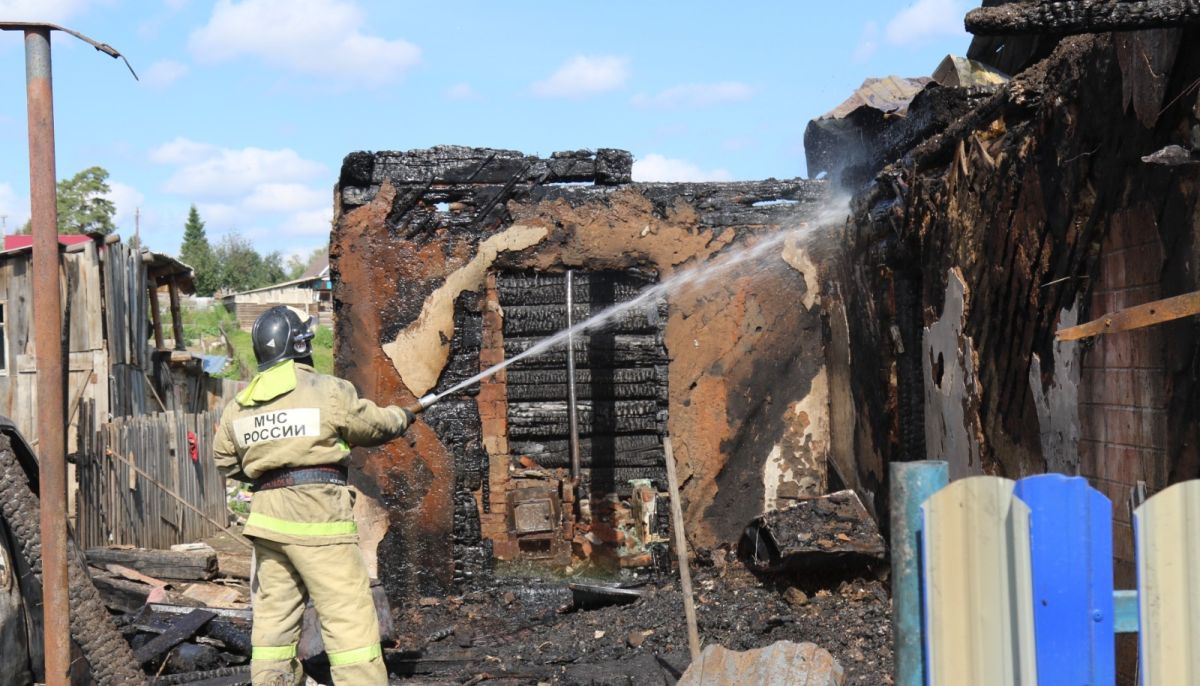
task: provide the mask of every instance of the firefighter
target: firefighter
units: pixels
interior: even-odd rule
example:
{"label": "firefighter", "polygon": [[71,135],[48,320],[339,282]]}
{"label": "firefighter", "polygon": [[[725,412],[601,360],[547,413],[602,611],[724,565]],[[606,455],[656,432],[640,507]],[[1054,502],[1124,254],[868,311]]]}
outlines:
{"label": "firefighter", "polygon": [[311,318],[306,321],[292,309],[277,305],[255,320],[251,339],[258,364],[258,373],[224,410],[213,446],[217,464],[228,477],[249,482],[254,495],[244,534],[255,542],[255,576],[253,585],[252,684],[303,684],[303,676],[296,652],[306,600],[311,598],[318,614],[335,685],[382,685],[387,683],[376,616],[353,515],[354,493],[346,486],[350,446],[375,446],[399,437],[415,418],[410,410],[396,406],[382,407],[360,397],[350,382],[314,371],[311,356]]}

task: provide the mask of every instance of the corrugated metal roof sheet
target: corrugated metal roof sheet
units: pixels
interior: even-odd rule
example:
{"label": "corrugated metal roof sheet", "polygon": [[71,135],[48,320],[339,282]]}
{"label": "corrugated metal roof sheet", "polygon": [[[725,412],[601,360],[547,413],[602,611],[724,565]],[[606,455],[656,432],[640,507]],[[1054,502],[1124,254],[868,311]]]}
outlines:
{"label": "corrugated metal roof sheet", "polygon": [[836,107],[819,118],[821,120],[842,118],[862,106],[868,106],[884,112],[902,112],[906,110],[913,97],[929,83],[933,80],[927,77],[906,78],[893,75],[881,78],[867,78],[851,96]]}
{"label": "corrugated metal roof sheet", "polygon": [[1013,495],[1014,481],[995,477],[973,477],[953,482],[926,500],[923,506],[924,520],[923,553],[925,589],[927,682],[932,686],[1030,686],[1037,683],[1029,531],[1029,507]]}
{"label": "corrugated metal roof sheet", "polygon": [[1139,653],[1143,686],[1162,686],[1200,683],[1200,479],[1173,485],[1149,499],[1134,511],[1140,616]]}

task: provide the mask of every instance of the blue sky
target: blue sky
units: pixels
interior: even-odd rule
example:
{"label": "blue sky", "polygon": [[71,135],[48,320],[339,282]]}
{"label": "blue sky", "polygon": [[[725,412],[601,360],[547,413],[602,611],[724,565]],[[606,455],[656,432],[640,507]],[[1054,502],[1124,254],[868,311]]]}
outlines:
{"label": "blue sky", "polygon": [[[928,75],[946,53],[964,54],[970,41],[961,24],[971,0],[849,0],[845,2],[535,2],[323,0],[0,0],[0,19],[59,22],[121,49],[142,78],[136,82],[120,63],[63,34],[54,34],[54,64],[58,176],[63,178],[94,164],[109,169],[121,234],[132,235],[134,208],[141,208],[143,241],[156,250],[176,252],[189,204],[197,204],[212,240],[236,230],[262,249],[298,254],[327,242],[335,179],[343,157],[350,151],[421,148],[439,144],[480,145],[544,154],[567,149],[617,147],[633,151],[638,180],[710,180],[804,177],[803,132],[807,122],[843,101],[867,76]],[[19,33],[1,33],[0,38],[0,213],[10,230],[29,217],[23,47]]]}

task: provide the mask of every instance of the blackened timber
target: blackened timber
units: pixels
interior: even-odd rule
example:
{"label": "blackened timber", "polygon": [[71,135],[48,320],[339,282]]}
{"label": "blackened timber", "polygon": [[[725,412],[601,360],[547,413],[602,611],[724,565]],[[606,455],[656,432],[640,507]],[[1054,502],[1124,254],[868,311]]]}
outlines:
{"label": "blackened timber", "polygon": [[[597,459],[621,466],[650,466],[661,465],[664,458],[661,436],[655,433],[644,434],[598,435],[580,439],[581,463],[590,467]],[[558,438],[539,441],[523,441],[513,440],[510,444],[510,451],[515,455],[527,455],[539,465],[546,468],[566,467],[569,463],[569,449],[566,441]]]}
{"label": "blackened timber", "polygon": [[[577,364],[590,367],[603,365],[650,366],[667,363],[662,340],[658,335],[620,334],[610,336],[585,334],[575,338],[574,343]],[[564,368],[566,361],[565,346],[558,347],[514,363],[525,368],[543,367]],[[539,343],[542,338],[504,338],[505,357],[514,357]],[[607,344],[603,349],[592,340],[603,340]]]}
{"label": "blackened timber", "polygon": [[90,548],[85,552],[89,562],[98,566],[116,564],[128,567],[147,575],[162,579],[205,580],[213,578],[219,572],[216,552],[194,551],[175,551],[128,548]]}
{"label": "blackened timber", "polygon": [[[547,335],[564,330],[567,326],[567,315],[566,306],[542,305],[511,305],[504,308],[504,335],[516,337],[539,334]],[[604,329],[628,333],[655,333],[661,330],[668,313],[666,304],[643,307],[633,307],[615,314],[603,324]],[[604,304],[578,303],[571,308],[572,322],[581,322],[611,307]]]}
{"label": "blackened timber", "polygon": [[[668,369],[665,364],[651,367],[634,367],[600,371],[593,379],[592,369],[576,369],[576,384],[591,385],[595,382],[629,385],[640,384],[666,385],[668,376]],[[508,387],[527,385],[565,385],[567,376],[565,369],[509,369],[507,376]],[[657,393],[650,397],[659,397]],[[565,393],[557,397],[565,397]]]}
{"label": "blackened timber", "polygon": [[170,628],[135,651],[134,656],[139,664],[143,664],[158,657],[176,645],[190,638],[198,632],[201,627],[216,616],[213,612],[197,609],[177,619]]}
{"label": "blackened timber", "polygon": [[1053,2],[1015,3],[974,9],[966,15],[965,24],[967,31],[977,35],[1036,34],[1066,35],[1165,28],[1200,24],[1200,3],[1195,0],[1062,0]]}
{"label": "blackened timber", "polygon": [[[645,399],[655,399],[665,404],[669,398],[665,386],[653,383],[621,384],[592,384],[581,381],[578,374],[576,378],[578,397],[584,400],[605,400],[620,399],[624,400]],[[566,396],[567,388],[565,382],[560,384],[519,385],[509,384],[507,388],[507,396],[510,401],[558,400]]]}

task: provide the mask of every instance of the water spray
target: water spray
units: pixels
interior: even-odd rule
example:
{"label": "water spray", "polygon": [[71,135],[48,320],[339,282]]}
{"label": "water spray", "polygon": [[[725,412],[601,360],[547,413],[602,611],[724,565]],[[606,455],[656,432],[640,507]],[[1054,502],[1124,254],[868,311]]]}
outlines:
{"label": "water spray", "polygon": [[444,391],[427,394],[405,409],[414,414],[419,414],[440,400],[491,376],[519,360],[540,354],[569,341],[575,335],[600,328],[624,312],[634,308],[646,307],[657,299],[683,287],[705,285],[721,274],[735,267],[760,260],[782,248],[786,240],[798,238],[815,228],[844,221],[848,213],[848,198],[837,198],[832,200],[814,217],[814,221],[783,230],[756,243],[727,253],[712,261],[678,271],[656,284],[645,289],[630,300],[615,304],[581,322],[570,324],[564,329],[547,337],[519,354],[507,359]]}

